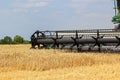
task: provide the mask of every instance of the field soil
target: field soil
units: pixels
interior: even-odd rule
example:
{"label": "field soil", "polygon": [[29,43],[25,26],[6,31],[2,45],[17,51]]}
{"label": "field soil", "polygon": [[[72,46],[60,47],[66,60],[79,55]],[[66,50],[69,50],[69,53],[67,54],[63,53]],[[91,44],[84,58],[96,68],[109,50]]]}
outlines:
{"label": "field soil", "polygon": [[96,52],[79,52],[73,51],[73,52],[66,50],[48,49],[30,49],[31,45],[0,45],[0,80],[119,80],[120,78],[120,53],[115,53],[100,52],[102,53]]}

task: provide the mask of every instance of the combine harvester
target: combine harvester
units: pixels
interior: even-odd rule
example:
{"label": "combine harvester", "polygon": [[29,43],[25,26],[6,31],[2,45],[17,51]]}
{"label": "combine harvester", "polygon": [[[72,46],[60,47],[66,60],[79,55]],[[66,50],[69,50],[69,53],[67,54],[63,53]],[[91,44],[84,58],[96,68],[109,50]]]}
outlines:
{"label": "combine harvester", "polygon": [[77,49],[79,51],[89,50],[90,51],[94,50],[103,51],[107,51],[112,49],[113,50],[119,50],[120,52],[119,44],[120,46],[120,0],[114,0],[115,10],[115,15],[112,20],[113,23],[117,24],[117,28],[116,26],[115,29],[101,29],[85,30],[69,30],[53,31],[37,31],[31,36],[31,40],[32,48],[36,48],[36,44],[38,47],[39,48],[58,48],[62,49],[64,48],[68,48],[72,50],[73,49]]}

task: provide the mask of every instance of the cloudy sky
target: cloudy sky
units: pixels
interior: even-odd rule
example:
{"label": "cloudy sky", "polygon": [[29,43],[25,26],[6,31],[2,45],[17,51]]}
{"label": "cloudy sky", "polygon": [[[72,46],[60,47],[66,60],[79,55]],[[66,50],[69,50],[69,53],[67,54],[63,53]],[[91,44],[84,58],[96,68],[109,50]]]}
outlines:
{"label": "cloudy sky", "polygon": [[22,36],[26,39],[30,39],[29,38],[33,32],[34,32],[37,30],[54,30],[75,29],[73,30],[80,29],[95,29],[100,28],[98,29],[109,28],[113,28],[114,25],[113,24],[111,21],[112,16],[114,15],[113,4],[113,0],[0,0],[0,38],[2,38],[7,35],[12,37],[17,34]]}

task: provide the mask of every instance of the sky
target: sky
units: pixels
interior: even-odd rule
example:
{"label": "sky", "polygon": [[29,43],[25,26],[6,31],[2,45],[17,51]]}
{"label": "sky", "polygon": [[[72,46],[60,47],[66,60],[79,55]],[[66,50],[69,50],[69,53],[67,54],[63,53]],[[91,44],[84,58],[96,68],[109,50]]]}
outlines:
{"label": "sky", "polygon": [[114,15],[113,2],[113,0],[0,0],[0,39],[3,38],[5,37],[3,36],[9,36],[14,37],[15,35],[19,35],[29,40],[31,35],[37,30],[71,30],[90,29],[110,29],[115,27],[111,21],[111,20]]}

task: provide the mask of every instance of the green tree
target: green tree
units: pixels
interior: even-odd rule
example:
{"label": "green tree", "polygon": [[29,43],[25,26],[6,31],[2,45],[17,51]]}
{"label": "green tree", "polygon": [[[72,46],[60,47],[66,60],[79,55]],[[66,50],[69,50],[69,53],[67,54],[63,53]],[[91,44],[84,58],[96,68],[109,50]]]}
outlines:
{"label": "green tree", "polygon": [[24,40],[24,44],[30,44],[30,41],[28,40]]}
{"label": "green tree", "polygon": [[15,44],[19,44],[24,43],[24,38],[18,35],[14,36],[13,44],[14,43]]}
{"label": "green tree", "polygon": [[0,44],[5,44],[4,39],[1,39],[0,42]]}
{"label": "green tree", "polygon": [[5,36],[3,40],[2,41],[3,44],[12,44],[12,38],[9,36]]}

